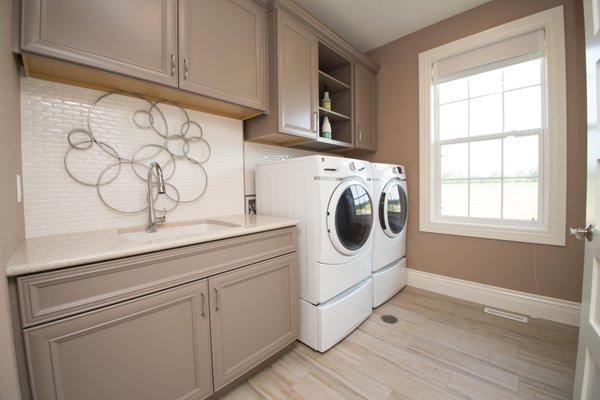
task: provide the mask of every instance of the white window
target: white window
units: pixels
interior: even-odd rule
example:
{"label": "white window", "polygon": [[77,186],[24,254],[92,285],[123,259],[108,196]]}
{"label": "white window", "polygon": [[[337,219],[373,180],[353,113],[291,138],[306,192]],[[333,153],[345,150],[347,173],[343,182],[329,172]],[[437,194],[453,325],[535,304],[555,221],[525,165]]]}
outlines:
{"label": "white window", "polygon": [[566,136],[564,36],[562,7],[557,7],[422,53],[419,58],[420,88],[420,227],[422,231],[538,243],[565,245]]}

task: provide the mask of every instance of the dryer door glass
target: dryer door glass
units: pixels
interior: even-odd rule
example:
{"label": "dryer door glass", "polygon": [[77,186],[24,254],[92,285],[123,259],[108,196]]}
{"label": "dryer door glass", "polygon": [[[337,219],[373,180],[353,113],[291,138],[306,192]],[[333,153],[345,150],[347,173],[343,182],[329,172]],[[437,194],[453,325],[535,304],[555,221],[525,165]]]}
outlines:
{"label": "dryer door glass", "polygon": [[394,237],[399,235],[403,230],[406,224],[408,213],[408,202],[406,192],[399,182],[392,182],[386,186],[386,187],[382,193],[379,203],[379,215],[380,223],[385,233],[389,236]]}
{"label": "dryer door glass", "polygon": [[370,197],[367,191],[362,185],[356,184],[352,184],[345,189],[339,198],[336,208],[335,215],[335,226],[340,241],[345,248],[349,250],[357,250],[361,248],[369,238],[371,232],[373,220],[373,211]]}

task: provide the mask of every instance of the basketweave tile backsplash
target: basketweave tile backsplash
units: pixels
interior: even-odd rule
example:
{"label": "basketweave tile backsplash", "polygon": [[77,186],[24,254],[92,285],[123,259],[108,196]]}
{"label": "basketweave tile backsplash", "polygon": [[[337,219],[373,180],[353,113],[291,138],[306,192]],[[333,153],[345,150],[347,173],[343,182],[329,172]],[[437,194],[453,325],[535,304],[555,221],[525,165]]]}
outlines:
{"label": "basketweave tile backsplash", "polygon": [[[109,210],[100,200],[95,186],[85,186],[73,180],[66,172],[64,163],[65,153],[69,148],[67,136],[72,129],[81,128],[86,129],[88,113],[92,104],[104,92],[63,84],[29,78],[21,78],[21,91],[23,182],[26,236],[31,237],[145,225],[146,213],[132,216],[117,214]],[[203,136],[211,147],[210,158],[204,165],[208,178],[207,190],[199,201],[190,205],[182,204],[167,217],[170,222],[244,213],[244,194],[254,194],[254,169],[256,164],[314,154],[319,154],[310,151],[243,142],[243,125],[241,121],[187,109],[190,119],[199,123],[203,130]],[[143,101],[131,97],[119,95],[105,99],[93,114],[92,128],[100,140],[113,146],[122,157],[128,157],[139,147],[148,143],[161,144],[161,139],[137,128],[133,123],[132,116],[134,112],[147,106]],[[131,210],[144,208],[146,200],[146,184],[128,168],[124,168],[118,178],[101,188],[107,202],[120,209]],[[96,148],[85,152],[70,151],[68,165],[75,176],[86,182],[94,182],[102,170],[116,161]],[[198,170],[183,163],[178,163],[173,178],[183,197],[191,198],[200,190],[198,182],[202,180]],[[184,119],[180,108],[161,106],[170,131],[178,129]],[[75,141],[87,139],[83,136],[75,135]],[[117,168],[106,172],[109,179]],[[158,157],[161,164],[169,160]],[[170,175],[170,169],[165,167],[165,174]]]}

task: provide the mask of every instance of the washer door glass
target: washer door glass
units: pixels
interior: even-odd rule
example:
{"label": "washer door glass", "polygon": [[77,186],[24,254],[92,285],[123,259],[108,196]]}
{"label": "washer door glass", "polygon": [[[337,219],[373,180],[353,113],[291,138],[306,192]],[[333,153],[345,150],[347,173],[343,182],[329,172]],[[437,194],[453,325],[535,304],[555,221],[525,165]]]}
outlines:
{"label": "washer door glass", "polygon": [[339,240],[346,249],[353,251],[360,249],[366,243],[370,236],[373,222],[373,213],[371,199],[365,187],[359,184],[351,184],[340,195],[335,211],[335,226]]}
{"label": "washer door glass", "polygon": [[381,195],[379,203],[379,215],[380,223],[384,231],[388,236],[393,237],[397,236],[405,229],[408,213],[408,202],[406,192],[399,181],[392,181],[387,185]]}

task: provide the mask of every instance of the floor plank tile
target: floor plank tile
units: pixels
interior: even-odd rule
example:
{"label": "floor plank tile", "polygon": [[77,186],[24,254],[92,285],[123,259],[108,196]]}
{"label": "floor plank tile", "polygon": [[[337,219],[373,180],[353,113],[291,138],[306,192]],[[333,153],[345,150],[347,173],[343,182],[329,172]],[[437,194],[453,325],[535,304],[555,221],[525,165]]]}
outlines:
{"label": "floor plank tile", "polygon": [[[406,288],[375,311],[365,322],[345,339],[324,354],[317,352],[297,341],[288,352],[251,378],[222,396],[228,400],[270,400],[275,399],[298,400],[338,399],[411,400],[508,399],[537,400],[565,400],[571,398],[576,357],[577,329],[549,321],[532,319],[526,324],[485,314],[481,305],[413,288]],[[387,324],[380,319],[385,314],[395,315],[399,321],[394,324]]]}

